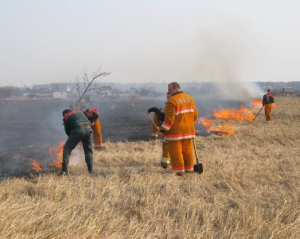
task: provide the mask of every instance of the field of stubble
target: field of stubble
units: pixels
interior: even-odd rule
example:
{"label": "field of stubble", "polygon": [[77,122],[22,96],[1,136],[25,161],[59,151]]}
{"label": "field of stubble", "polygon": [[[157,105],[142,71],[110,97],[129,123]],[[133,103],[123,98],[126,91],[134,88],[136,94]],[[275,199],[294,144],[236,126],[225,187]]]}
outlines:
{"label": "field of stubble", "polygon": [[95,173],[92,177],[88,175],[84,163],[70,168],[70,176],[60,178],[51,172],[28,178],[10,178],[0,182],[0,238],[7,238],[272,238],[300,238],[300,156],[299,151],[300,133],[299,121],[300,117],[299,98],[277,98],[273,112],[274,122],[266,123],[262,112],[255,121],[235,121],[231,122],[236,134],[232,136],[218,136],[214,135],[197,137],[196,142],[200,160],[204,166],[204,174],[191,174],[180,177],[173,175],[170,169],[160,169],[161,145],[160,141],[112,142],[105,143],[108,150],[94,153]]}

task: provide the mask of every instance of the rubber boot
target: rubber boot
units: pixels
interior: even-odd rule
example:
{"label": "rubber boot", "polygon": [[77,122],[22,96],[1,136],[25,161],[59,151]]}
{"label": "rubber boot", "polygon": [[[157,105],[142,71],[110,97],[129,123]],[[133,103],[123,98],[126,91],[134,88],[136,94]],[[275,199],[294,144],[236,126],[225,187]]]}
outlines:
{"label": "rubber boot", "polygon": [[88,172],[91,174],[93,174],[93,164],[89,164],[87,165],[88,167]]}
{"label": "rubber boot", "polygon": [[195,172],[193,171],[185,171],[186,174],[193,174]]}
{"label": "rubber boot", "polygon": [[68,175],[68,164],[64,162],[62,164],[62,171],[57,175],[59,176]]}
{"label": "rubber boot", "polygon": [[101,146],[94,147],[95,150],[98,151],[102,151],[106,149],[107,148],[103,145]]}
{"label": "rubber boot", "polygon": [[169,163],[161,162],[161,167],[165,169],[169,167],[170,166]]}

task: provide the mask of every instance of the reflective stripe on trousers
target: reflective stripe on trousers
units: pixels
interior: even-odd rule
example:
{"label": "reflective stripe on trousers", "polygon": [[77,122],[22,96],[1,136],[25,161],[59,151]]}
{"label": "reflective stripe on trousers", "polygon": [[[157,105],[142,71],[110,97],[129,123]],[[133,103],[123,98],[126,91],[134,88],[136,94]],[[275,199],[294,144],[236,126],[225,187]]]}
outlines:
{"label": "reflective stripe on trousers", "polygon": [[193,171],[194,163],[194,159],[192,143],[192,139],[182,139],[184,140],[168,141],[169,147],[169,151],[171,159],[172,165],[172,170],[175,172],[182,172]]}

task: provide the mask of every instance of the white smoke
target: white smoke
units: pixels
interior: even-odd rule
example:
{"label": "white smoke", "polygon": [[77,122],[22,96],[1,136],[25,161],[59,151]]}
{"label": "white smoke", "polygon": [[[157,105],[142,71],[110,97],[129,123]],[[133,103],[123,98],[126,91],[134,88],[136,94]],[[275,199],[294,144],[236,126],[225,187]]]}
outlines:
{"label": "white smoke", "polygon": [[83,148],[81,144],[80,142],[80,144],[76,146],[76,147],[72,152],[69,159],[70,166],[84,165],[85,164],[84,159],[84,153]]}
{"label": "white smoke", "polygon": [[256,50],[255,45],[256,40],[251,33],[247,24],[239,19],[226,19],[223,21],[218,21],[218,24],[213,24],[201,29],[200,33],[199,46],[195,56],[196,70],[195,74],[199,76],[200,81],[205,82],[212,82],[217,83],[218,96],[225,99],[242,99],[247,100],[255,98],[260,98],[263,92],[257,85],[253,83],[255,80],[250,81],[247,72],[251,71],[251,66],[255,61]]}

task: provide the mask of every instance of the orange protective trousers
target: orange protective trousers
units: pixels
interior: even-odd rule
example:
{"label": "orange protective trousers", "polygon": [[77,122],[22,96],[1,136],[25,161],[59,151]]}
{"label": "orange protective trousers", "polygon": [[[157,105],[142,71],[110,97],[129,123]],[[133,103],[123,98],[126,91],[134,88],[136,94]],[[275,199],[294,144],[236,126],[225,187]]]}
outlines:
{"label": "orange protective trousers", "polygon": [[194,167],[194,160],[192,142],[193,139],[181,139],[183,140],[168,141],[169,147],[169,151],[171,159],[172,166],[172,170],[175,172],[184,172],[193,171]]}
{"label": "orange protective trousers", "polygon": [[272,121],[271,111],[272,109],[272,104],[265,104],[265,113],[266,121]]}
{"label": "orange protective trousers", "polygon": [[95,147],[99,147],[103,146],[103,141],[102,139],[101,126],[99,118],[98,120],[96,120],[92,126],[93,133],[94,145]]}
{"label": "orange protective trousers", "polygon": [[162,146],[162,151],[161,166],[166,168],[167,167],[169,166],[170,162],[169,146],[169,144],[167,143],[163,143]]}
{"label": "orange protective trousers", "polygon": [[155,124],[155,126],[152,122],[152,138],[153,140],[158,139],[158,130],[157,128],[160,124],[160,122],[158,118],[158,114],[156,113],[155,112],[153,120]]}

